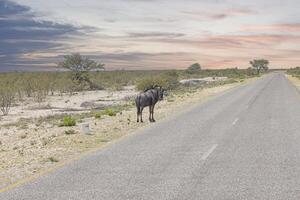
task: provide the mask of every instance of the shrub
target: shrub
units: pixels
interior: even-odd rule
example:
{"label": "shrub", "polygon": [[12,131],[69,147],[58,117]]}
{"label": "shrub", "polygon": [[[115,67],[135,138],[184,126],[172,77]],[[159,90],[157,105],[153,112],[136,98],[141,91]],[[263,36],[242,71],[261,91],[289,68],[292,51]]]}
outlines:
{"label": "shrub", "polygon": [[58,162],[60,161],[56,158],[54,157],[50,157],[47,159],[51,162]]}
{"label": "shrub", "polygon": [[96,113],[95,116],[96,119],[101,119],[101,113]]}
{"label": "shrub", "polygon": [[156,80],[153,78],[146,78],[138,82],[137,87],[136,85],[137,90],[141,91],[145,91],[145,90],[153,87],[158,84]]}
{"label": "shrub", "polygon": [[193,73],[197,72],[201,70],[201,65],[199,63],[195,63],[191,65],[187,68],[186,72],[187,70],[187,73]]}
{"label": "shrub", "polygon": [[72,135],[76,134],[76,131],[72,129],[68,130],[67,129],[64,133],[67,135]]}
{"label": "shrub", "polygon": [[65,116],[63,119],[61,126],[75,126],[76,124],[76,120],[70,116]]}
{"label": "shrub", "polygon": [[161,86],[165,89],[170,90],[175,89],[179,84],[177,71],[170,71],[168,72],[162,73],[159,75],[151,77],[146,78],[139,81],[137,85],[137,89],[140,91],[143,91],[147,89],[152,88],[157,85],[160,86]]}
{"label": "shrub", "polygon": [[300,73],[300,67],[294,67],[296,68],[291,68],[287,70],[287,73],[293,76],[293,77],[297,77],[299,80],[300,76],[299,77]]}
{"label": "shrub", "polygon": [[37,90],[34,94],[34,100],[39,103],[43,102],[46,98],[46,93],[45,95],[44,91],[39,89],[40,90]]}
{"label": "shrub", "polygon": [[167,72],[161,75],[161,80],[160,87],[161,85],[164,89],[168,90],[171,90],[176,89],[179,85],[179,80],[178,82],[179,77],[178,73],[175,71],[171,71]]}
{"label": "shrub", "polygon": [[7,83],[7,85],[1,88],[0,91],[0,108],[3,114],[4,115],[8,115],[9,112],[12,105],[14,101],[15,95],[14,89],[10,87]]}
{"label": "shrub", "polygon": [[116,116],[117,114],[117,112],[111,109],[107,109],[103,112],[107,115],[110,116]]}

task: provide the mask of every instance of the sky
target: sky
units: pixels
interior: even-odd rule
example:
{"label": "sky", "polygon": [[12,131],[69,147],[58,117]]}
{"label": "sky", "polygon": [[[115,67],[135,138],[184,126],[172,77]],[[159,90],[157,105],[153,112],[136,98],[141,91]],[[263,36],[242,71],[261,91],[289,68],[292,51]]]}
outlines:
{"label": "sky", "polygon": [[183,69],[196,62],[200,63],[202,67],[207,69],[222,68],[249,68],[249,60],[262,58],[270,60],[270,67],[277,68],[286,68],[300,65],[300,27],[299,0],[180,0],[53,0],[49,1],[35,0],[0,0],[0,71],[29,70],[55,70],[58,62],[62,60],[64,55],[79,53],[104,64],[107,70],[122,69],[131,70],[142,69]]}

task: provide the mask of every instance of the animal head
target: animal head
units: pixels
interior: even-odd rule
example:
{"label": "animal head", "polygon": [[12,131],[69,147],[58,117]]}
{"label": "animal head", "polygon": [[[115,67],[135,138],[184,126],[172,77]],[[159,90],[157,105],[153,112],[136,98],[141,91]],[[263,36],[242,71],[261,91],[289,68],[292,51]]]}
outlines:
{"label": "animal head", "polygon": [[155,86],[155,88],[158,92],[159,100],[163,100],[164,92],[165,94],[165,89],[164,89],[160,86]]}

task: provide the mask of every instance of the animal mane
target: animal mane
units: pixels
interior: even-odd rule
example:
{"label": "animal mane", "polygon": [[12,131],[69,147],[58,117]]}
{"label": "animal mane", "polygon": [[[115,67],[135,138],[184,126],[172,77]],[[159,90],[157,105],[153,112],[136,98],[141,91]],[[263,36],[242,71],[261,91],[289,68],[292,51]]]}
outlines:
{"label": "animal mane", "polygon": [[156,85],[145,89],[144,92],[146,92],[150,90],[155,89],[159,87],[160,86]]}
{"label": "animal mane", "polygon": [[143,91],[146,92],[155,88],[148,88]]}

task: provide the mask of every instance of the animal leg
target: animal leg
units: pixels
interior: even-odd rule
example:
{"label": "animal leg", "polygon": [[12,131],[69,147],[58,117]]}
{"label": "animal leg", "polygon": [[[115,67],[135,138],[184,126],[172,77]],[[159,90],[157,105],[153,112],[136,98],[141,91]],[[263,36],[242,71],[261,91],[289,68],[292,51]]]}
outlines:
{"label": "animal leg", "polygon": [[155,122],[154,115],[154,106],[152,106],[152,112],[151,110],[152,116],[152,122]]}
{"label": "animal leg", "polygon": [[143,108],[144,107],[141,107],[140,110],[140,120],[142,124],[143,122],[142,116]]}
{"label": "animal leg", "polygon": [[152,110],[152,106],[149,106],[149,121],[152,122],[152,116],[151,118]]}
{"label": "animal leg", "polygon": [[137,108],[137,122],[139,122],[139,117],[140,111],[139,113],[139,108]]}

